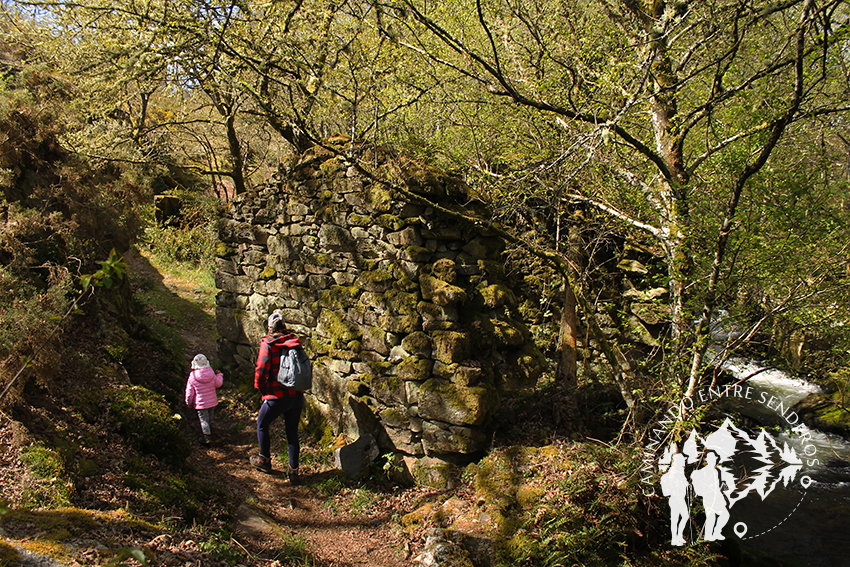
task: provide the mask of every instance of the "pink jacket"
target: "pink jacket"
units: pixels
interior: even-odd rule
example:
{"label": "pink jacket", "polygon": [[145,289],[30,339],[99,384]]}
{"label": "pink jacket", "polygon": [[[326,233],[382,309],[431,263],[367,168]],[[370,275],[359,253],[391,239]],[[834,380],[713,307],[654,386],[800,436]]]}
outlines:
{"label": "pink jacket", "polygon": [[188,407],[196,409],[207,409],[215,407],[218,403],[216,392],[216,388],[221,387],[223,382],[223,376],[221,372],[215,373],[211,367],[208,366],[191,371],[187,383],[185,395],[185,401]]}

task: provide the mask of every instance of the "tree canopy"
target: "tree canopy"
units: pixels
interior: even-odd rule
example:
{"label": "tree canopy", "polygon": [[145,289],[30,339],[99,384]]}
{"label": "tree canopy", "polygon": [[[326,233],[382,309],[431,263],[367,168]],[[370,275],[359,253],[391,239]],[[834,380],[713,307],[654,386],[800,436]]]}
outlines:
{"label": "tree canopy", "polygon": [[[240,194],[264,180],[285,157],[336,133],[349,136],[357,144],[389,144],[464,176],[491,205],[506,236],[555,265],[591,329],[597,306],[581,273],[592,267],[592,252],[578,253],[572,213],[581,208],[656,251],[663,265],[672,319],[663,362],[664,387],[691,397],[703,377],[711,327],[719,308],[737,315],[747,339],[779,321],[802,328],[845,317],[848,233],[845,195],[850,167],[848,40],[850,9],[844,0],[713,0],[708,2],[621,0],[484,0],[356,2],[337,0],[291,2],[147,0],[57,2],[34,0],[7,5],[7,14],[27,15],[50,32],[30,40],[53,45],[56,71],[76,79],[84,94],[83,121],[64,138],[72,149],[104,158],[175,163],[209,176]],[[642,388],[636,362],[612,346],[607,353],[625,399],[635,403]]]}

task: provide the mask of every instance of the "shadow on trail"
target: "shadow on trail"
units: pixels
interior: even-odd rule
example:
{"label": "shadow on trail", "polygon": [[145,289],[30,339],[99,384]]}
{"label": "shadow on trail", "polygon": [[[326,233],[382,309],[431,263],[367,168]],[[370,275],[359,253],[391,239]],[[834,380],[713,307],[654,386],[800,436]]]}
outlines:
{"label": "shadow on trail", "polygon": [[[357,564],[392,566],[401,565],[392,550],[393,543],[386,526],[393,518],[383,510],[372,509],[372,513],[352,513],[343,502],[347,484],[339,478],[339,470],[321,470],[322,465],[304,466],[297,486],[288,483],[285,460],[276,457],[271,475],[257,470],[248,463],[249,455],[257,453],[256,420],[259,396],[248,393],[235,377],[225,375],[225,385],[219,392],[219,403],[213,423],[214,442],[208,445],[201,442],[197,414],[182,404],[182,394],[192,357],[201,351],[216,365],[216,322],[207,302],[188,282],[162,274],[144,257],[135,252],[128,252],[125,258],[136,298],[144,308],[142,317],[146,325],[175,355],[176,366],[171,391],[181,399],[176,400],[176,412],[181,415],[180,432],[190,440],[191,452],[188,463],[199,479],[215,485],[226,501],[217,520],[229,523],[238,535],[233,544],[245,550],[253,559],[265,562],[276,560],[289,564],[339,567]],[[286,454],[285,438],[282,425],[274,435],[272,451],[274,455]],[[144,366],[144,353],[139,353],[140,364]]]}
{"label": "shadow on trail", "polygon": [[[212,360],[215,356],[216,323],[214,315],[206,312],[199,303],[202,298],[200,289],[189,289],[189,283],[184,290],[175,285],[166,284],[166,279],[149,260],[132,249],[124,255],[124,261],[129,266],[130,281],[133,288],[134,295],[144,308],[142,318],[150,328],[175,354],[180,354],[188,373],[189,362],[198,351],[206,350],[205,354]],[[198,301],[191,300],[184,297],[190,294]]]}

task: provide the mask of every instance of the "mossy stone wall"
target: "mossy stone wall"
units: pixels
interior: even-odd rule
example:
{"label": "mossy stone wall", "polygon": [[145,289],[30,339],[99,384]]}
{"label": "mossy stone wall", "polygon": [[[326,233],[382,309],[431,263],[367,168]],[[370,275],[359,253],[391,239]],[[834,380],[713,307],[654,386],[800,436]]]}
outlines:
{"label": "mossy stone wall", "polygon": [[[259,340],[264,335],[267,316],[274,311],[282,313],[290,329],[301,337],[314,361],[313,400],[338,433],[354,438],[367,431],[375,436],[382,450],[451,462],[467,461],[483,453],[490,444],[494,416],[505,390],[533,386],[544,369],[544,360],[517,312],[515,295],[503,273],[503,243],[482,228],[463,226],[434,209],[402,200],[384,187],[374,184],[329,152],[315,147],[290,168],[282,169],[273,183],[235,199],[226,217],[220,221],[216,280],[219,290],[216,313],[222,361],[247,381],[253,376]],[[457,211],[476,202],[462,183],[422,165],[374,155],[376,166],[392,172],[413,191]]]}

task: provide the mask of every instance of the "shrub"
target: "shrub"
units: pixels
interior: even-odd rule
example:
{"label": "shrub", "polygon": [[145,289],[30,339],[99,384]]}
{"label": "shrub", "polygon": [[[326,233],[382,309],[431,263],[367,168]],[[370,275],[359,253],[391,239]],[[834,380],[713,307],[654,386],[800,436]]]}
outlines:
{"label": "shrub", "polygon": [[686,549],[666,549],[657,543],[670,534],[657,531],[657,524],[639,488],[637,470],[640,462],[627,448],[605,447],[587,444],[558,444],[542,447],[514,446],[495,451],[467,472],[477,499],[484,507],[454,513],[447,504],[441,509],[443,515],[458,516],[443,520],[445,525],[471,525],[468,520],[485,512],[491,519],[488,536],[496,541],[493,565],[533,565],[540,566],[577,565],[646,566],[675,564],[710,565],[716,559],[710,549],[703,544],[690,546]]}
{"label": "shrub", "polygon": [[24,506],[32,508],[55,508],[71,505],[70,501],[73,490],[73,486],[66,474],[64,462],[59,453],[46,447],[42,444],[37,443],[25,448],[21,451],[21,460],[25,468],[25,479],[21,499]]}
{"label": "shrub", "polygon": [[186,440],[182,437],[172,412],[164,397],[139,385],[131,387],[113,392],[114,398],[110,410],[118,423],[118,428],[123,437],[137,450],[153,455],[171,464],[181,464],[188,454],[189,446]]}
{"label": "shrub", "polygon": [[189,263],[205,269],[214,268],[216,245],[218,241],[217,232],[217,223],[220,212],[220,203],[216,197],[194,191],[184,190],[175,192],[182,202],[182,211],[179,226],[159,226],[153,223],[153,218],[148,218],[149,225],[146,229],[140,243],[153,254],[162,260]]}

